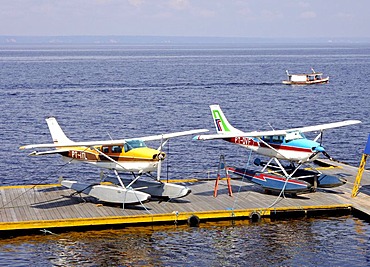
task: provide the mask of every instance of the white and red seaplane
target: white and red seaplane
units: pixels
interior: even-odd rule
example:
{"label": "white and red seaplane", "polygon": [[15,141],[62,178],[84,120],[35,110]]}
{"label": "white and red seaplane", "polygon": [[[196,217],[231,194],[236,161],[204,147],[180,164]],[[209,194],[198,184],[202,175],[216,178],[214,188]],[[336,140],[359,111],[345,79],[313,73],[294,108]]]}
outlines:
{"label": "white and red seaplane", "polygon": [[[294,194],[312,190],[314,185],[318,187],[333,187],[342,185],[346,182],[344,179],[329,175],[325,175],[314,168],[312,162],[322,154],[329,158],[330,157],[322,145],[322,136],[324,130],[361,123],[359,120],[349,120],[312,126],[282,130],[244,132],[232,126],[218,105],[212,105],[210,106],[217,134],[201,135],[195,136],[193,140],[205,140],[222,139],[249,149],[261,155],[269,158],[268,162],[261,162],[258,158],[255,162],[256,165],[262,166],[262,170],[258,171],[242,168],[233,168],[229,167],[228,171],[242,177],[246,178],[250,181],[260,185],[267,191],[282,191]],[[304,134],[306,132],[320,132],[314,140],[307,139]],[[313,171],[301,170],[300,167],[307,163]],[[280,161],[288,161],[290,164],[284,167]],[[273,169],[275,173],[267,172],[268,168]]]}

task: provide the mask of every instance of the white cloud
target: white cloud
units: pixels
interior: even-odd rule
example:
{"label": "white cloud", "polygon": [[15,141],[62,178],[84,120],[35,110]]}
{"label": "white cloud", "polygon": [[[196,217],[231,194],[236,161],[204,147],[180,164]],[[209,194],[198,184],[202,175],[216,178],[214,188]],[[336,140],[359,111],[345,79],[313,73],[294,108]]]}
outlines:
{"label": "white cloud", "polygon": [[136,7],[140,7],[143,3],[145,1],[141,0],[128,0],[128,3],[133,6]]}
{"label": "white cloud", "polygon": [[170,0],[169,2],[169,6],[174,9],[179,10],[183,10],[189,8],[190,4],[189,4],[188,0]]}
{"label": "white cloud", "polygon": [[253,15],[253,14],[250,8],[246,7],[244,7],[242,8],[238,10],[237,9],[237,13],[243,16],[249,17]]}
{"label": "white cloud", "polygon": [[337,14],[337,17],[343,19],[343,18],[346,19],[352,19],[353,17],[353,15],[352,14],[340,12],[340,13]]}
{"label": "white cloud", "polygon": [[196,11],[196,15],[203,18],[211,18],[216,16],[217,12],[213,11],[214,10],[204,9],[200,9]]}
{"label": "white cloud", "polygon": [[317,16],[318,15],[314,12],[312,11],[308,11],[304,12],[300,14],[300,18],[307,19],[316,18]]}
{"label": "white cloud", "polygon": [[301,1],[302,2],[298,2],[298,6],[302,8],[306,8],[306,9],[310,7],[310,3],[309,2],[305,2]]}
{"label": "white cloud", "polygon": [[283,16],[280,12],[276,11],[268,10],[263,10],[261,13],[264,18],[273,19],[282,18]]}

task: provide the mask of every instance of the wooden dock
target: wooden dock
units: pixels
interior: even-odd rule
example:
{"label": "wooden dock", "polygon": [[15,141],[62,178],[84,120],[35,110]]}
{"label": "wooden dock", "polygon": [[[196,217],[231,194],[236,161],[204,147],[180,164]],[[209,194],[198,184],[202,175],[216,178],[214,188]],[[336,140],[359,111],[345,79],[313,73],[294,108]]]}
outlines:
{"label": "wooden dock", "polygon": [[217,220],[258,219],[262,217],[310,216],[319,213],[336,213],[359,214],[366,217],[370,215],[370,172],[365,170],[362,180],[362,185],[356,198],[351,197],[353,185],[358,168],[335,162],[329,167],[322,168],[321,171],[328,174],[340,176],[347,179],[347,183],[341,187],[326,189],[318,189],[317,192],[304,194],[294,197],[281,197],[265,194],[259,186],[237,179],[231,181],[233,196],[229,197],[226,180],[219,183],[218,197],[213,197],[215,180],[204,179],[195,179],[186,183],[193,192],[184,198],[167,201],[151,201],[142,205],[128,206],[123,209],[122,206],[102,203],[91,197],[84,195],[80,196],[73,191],[56,184],[19,186],[6,186],[0,187],[0,232],[15,235],[32,232],[67,230],[65,229],[94,228],[123,227],[127,225],[140,224],[161,224],[188,223],[194,218],[200,221]]}

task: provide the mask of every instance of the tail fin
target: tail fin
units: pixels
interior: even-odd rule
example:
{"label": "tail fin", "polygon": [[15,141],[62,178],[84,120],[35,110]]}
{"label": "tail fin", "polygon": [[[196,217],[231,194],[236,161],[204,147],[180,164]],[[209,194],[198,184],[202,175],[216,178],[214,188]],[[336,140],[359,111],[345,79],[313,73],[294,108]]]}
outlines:
{"label": "tail fin", "polygon": [[46,119],[54,144],[62,145],[65,144],[69,144],[73,143],[65,134],[61,128],[57,121],[54,117],[50,117]]}
{"label": "tail fin", "polygon": [[228,133],[233,132],[241,132],[241,131],[233,127],[228,121],[224,114],[219,105],[210,105],[210,107],[212,115],[216,129],[217,133],[220,134]]}

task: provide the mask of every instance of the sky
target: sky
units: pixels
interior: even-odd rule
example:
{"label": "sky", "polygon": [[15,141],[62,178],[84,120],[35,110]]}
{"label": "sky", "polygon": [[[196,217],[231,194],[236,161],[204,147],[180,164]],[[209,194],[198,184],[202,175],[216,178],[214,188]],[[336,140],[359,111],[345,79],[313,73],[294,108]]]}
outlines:
{"label": "sky", "polygon": [[370,38],[370,0],[364,0],[219,0],[0,0],[0,35],[23,36],[117,35],[144,36],[176,36],[276,38]]}

